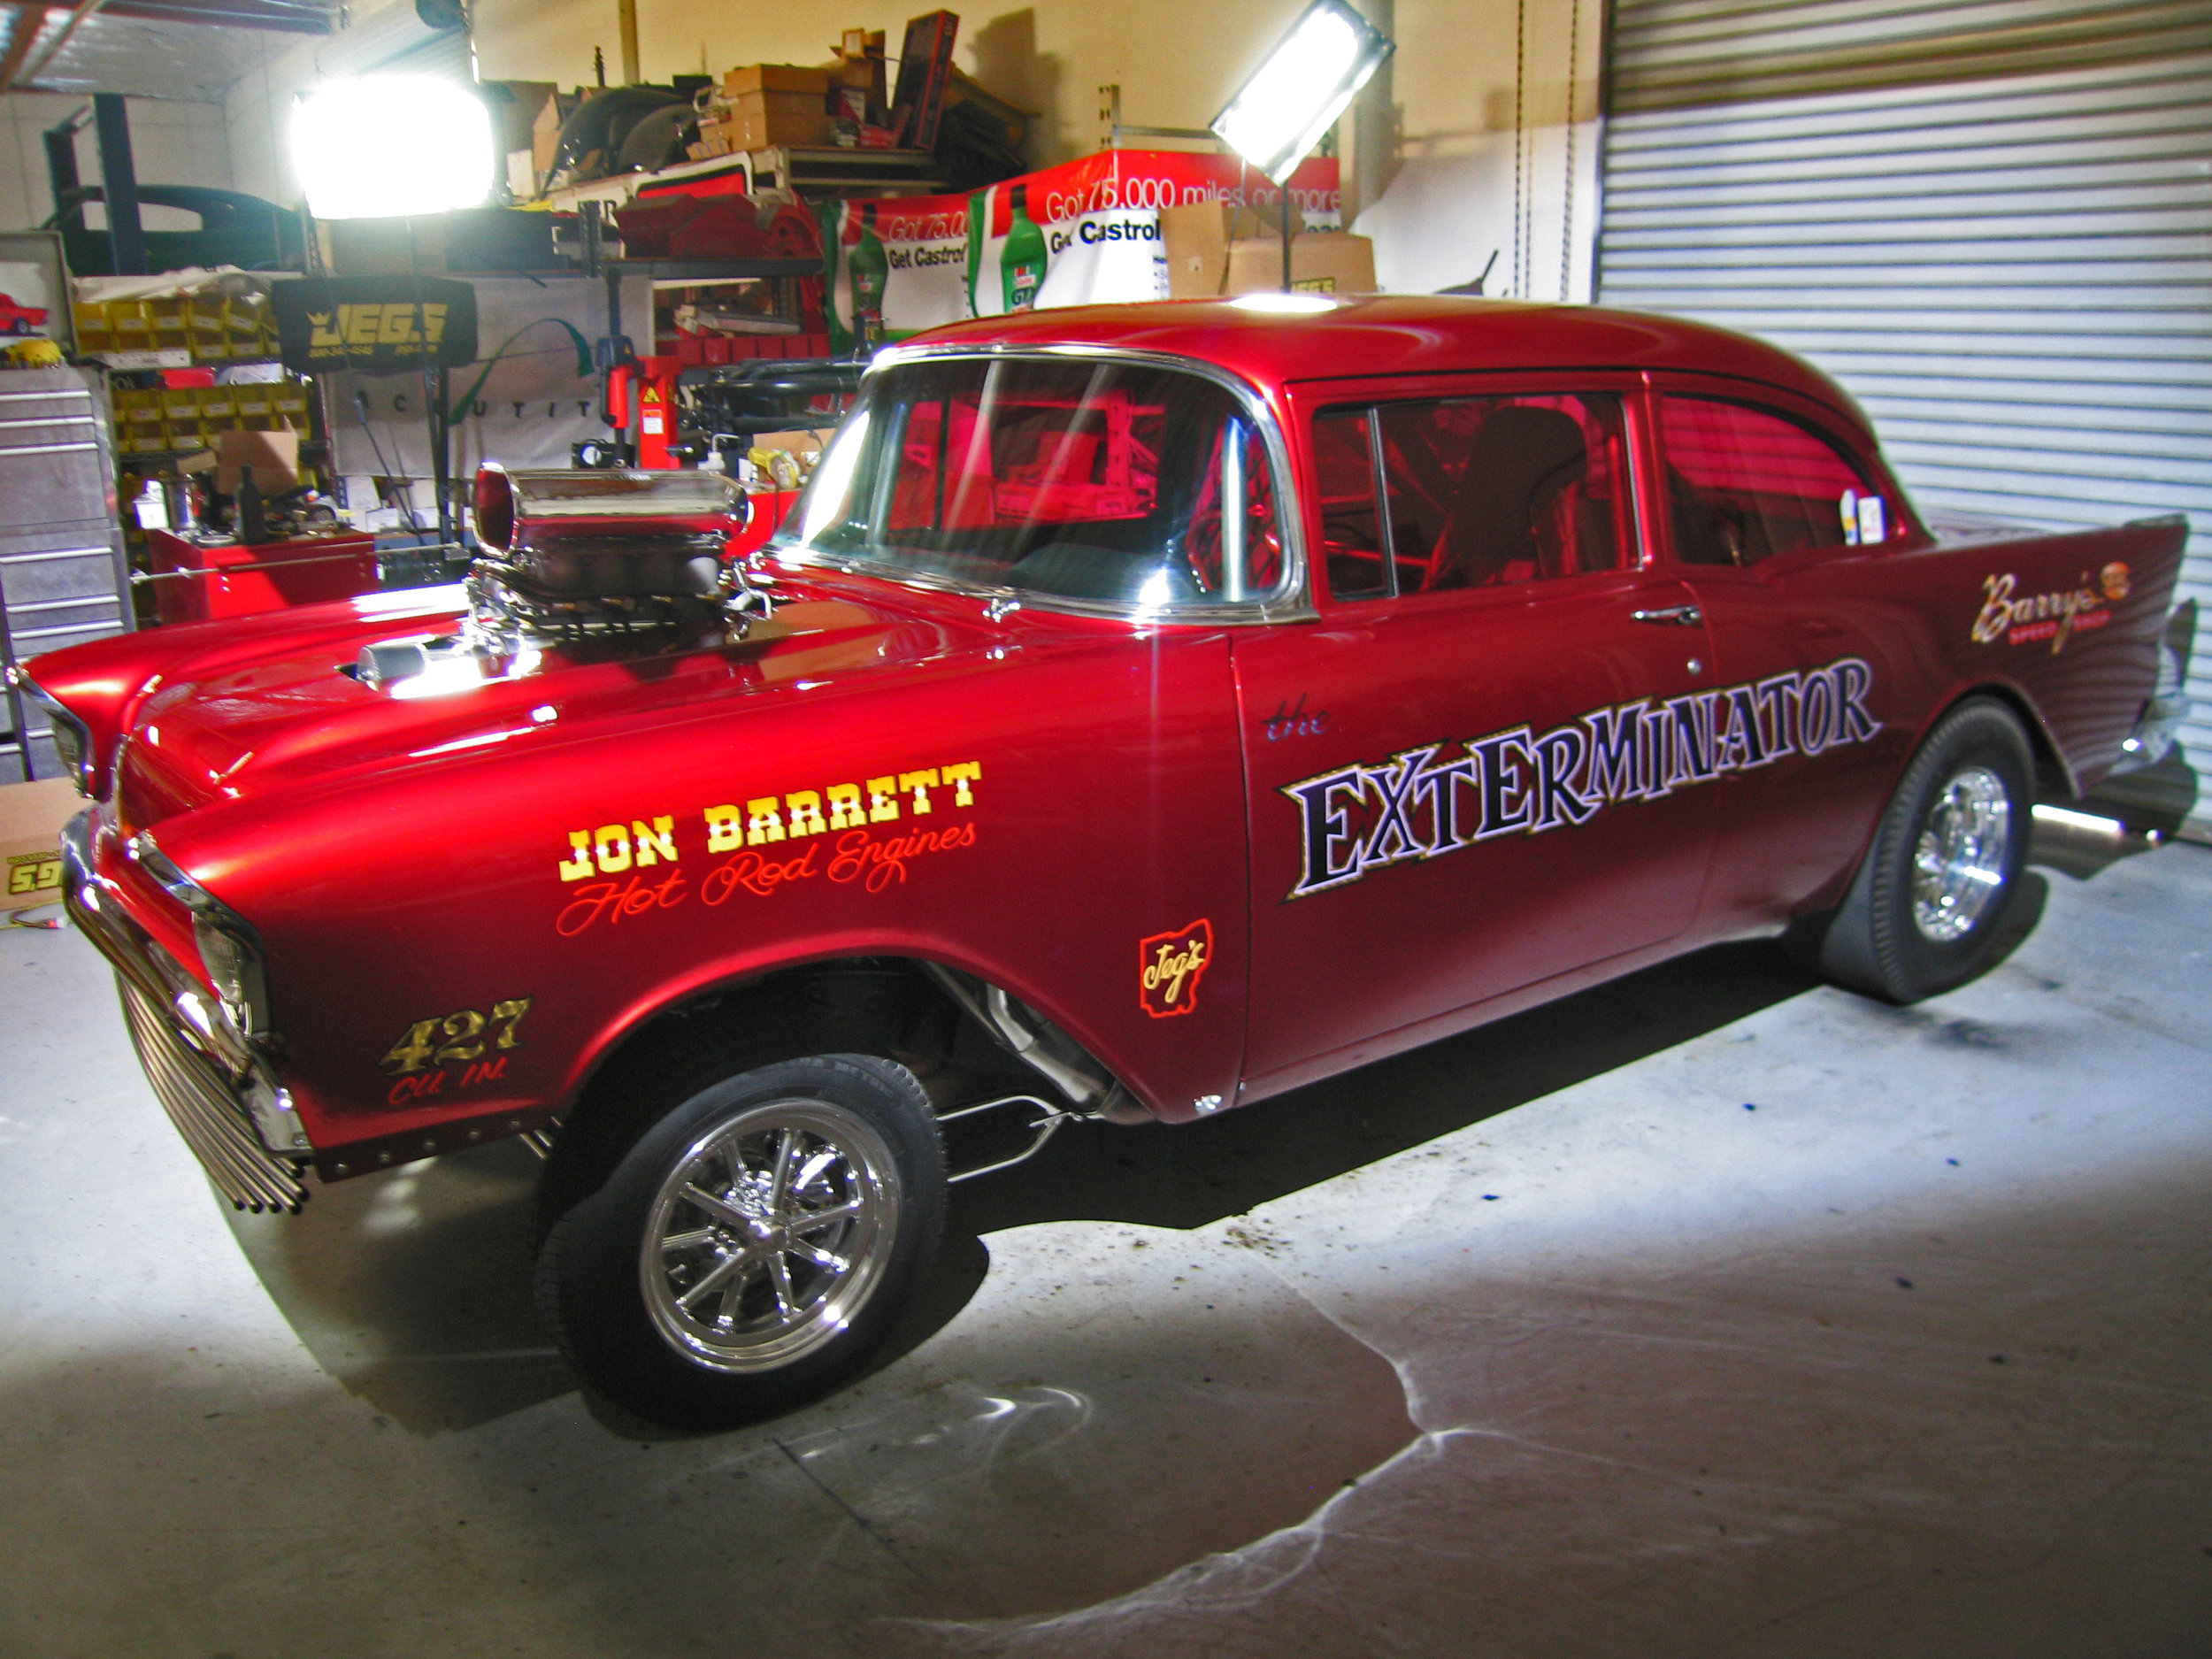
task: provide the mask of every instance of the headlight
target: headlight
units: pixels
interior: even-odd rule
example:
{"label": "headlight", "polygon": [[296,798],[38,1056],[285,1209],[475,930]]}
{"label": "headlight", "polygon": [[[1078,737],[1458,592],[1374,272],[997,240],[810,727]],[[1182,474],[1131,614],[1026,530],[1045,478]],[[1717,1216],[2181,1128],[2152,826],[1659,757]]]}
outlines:
{"label": "headlight", "polygon": [[211,981],[232,1022],[248,1037],[264,1036],[271,1032],[263,949],[254,928],[188,875],[158,849],[149,833],[140,833],[128,843],[129,854],[154,879],[192,912],[196,947]]}
{"label": "headlight", "polygon": [[[251,942],[204,916],[196,915],[194,922],[195,944],[216,991],[237,1019],[241,1010],[250,1009],[261,978],[258,951]],[[253,1025],[240,1018],[241,1026],[250,1033]]]}
{"label": "headlight", "polygon": [[47,719],[58,758],[81,795],[89,799],[96,795],[96,781],[93,775],[93,745],[88,726],[29,679],[18,673],[18,684],[29,701]]}

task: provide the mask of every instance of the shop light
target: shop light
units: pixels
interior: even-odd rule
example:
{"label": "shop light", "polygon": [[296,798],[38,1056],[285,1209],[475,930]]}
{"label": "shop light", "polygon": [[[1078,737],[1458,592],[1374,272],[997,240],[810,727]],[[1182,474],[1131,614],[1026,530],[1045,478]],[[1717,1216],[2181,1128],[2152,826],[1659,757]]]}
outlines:
{"label": "shop light", "polygon": [[375,75],[326,83],[299,98],[291,123],[292,157],[312,216],[330,219],[424,216],[482,204],[493,186],[493,135],[488,106],[467,88],[448,81],[408,75]]}
{"label": "shop light", "polygon": [[1279,187],[1339,117],[1360,88],[1394,50],[1394,43],[1368,23],[1346,0],[1315,0],[1210,125],[1212,132]]}

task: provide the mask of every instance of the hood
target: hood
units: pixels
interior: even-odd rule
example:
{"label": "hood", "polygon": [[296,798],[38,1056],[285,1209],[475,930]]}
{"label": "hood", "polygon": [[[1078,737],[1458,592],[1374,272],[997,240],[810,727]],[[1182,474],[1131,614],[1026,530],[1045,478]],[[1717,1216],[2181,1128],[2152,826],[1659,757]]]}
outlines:
{"label": "hood", "polygon": [[227,635],[204,655],[181,649],[163,664],[123,724],[115,770],[118,815],[131,832],[210,803],[353,781],[531,735],[544,742],[581,735],[639,734],[736,700],[763,709],[789,696],[874,681],[881,672],[965,657],[999,639],[1003,630],[982,621],[977,604],[882,583],[842,580],[780,587],[774,614],[734,626],[549,640],[482,638],[465,612],[416,613],[346,631],[308,626],[301,635],[273,631],[251,651]]}

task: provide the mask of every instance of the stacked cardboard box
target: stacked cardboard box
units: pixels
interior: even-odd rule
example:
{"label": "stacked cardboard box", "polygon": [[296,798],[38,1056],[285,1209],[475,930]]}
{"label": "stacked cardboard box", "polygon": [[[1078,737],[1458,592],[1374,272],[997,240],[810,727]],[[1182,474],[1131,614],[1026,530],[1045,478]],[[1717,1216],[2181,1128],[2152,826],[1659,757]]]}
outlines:
{"label": "stacked cardboard box", "polygon": [[[1279,217],[1273,212],[1214,201],[1171,206],[1160,211],[1162,238],[1169,269],[1171,298],[1203,298],[1275,290],[1282,286],[1282,249]],[[1302,232],[1292,240],[1292,288],[1319,293],[1370,293],[1377,289],[1371,240],[1345,232]]]}
{"label": "stacked cardboard box", "polygon": [[833,142],[834,125],[829,104],[830,76],[821,69],[789,65],[752,65],[732,69],[725,75],[722,94],[726,113],[718,122],[702,123],[701,147],[720,143],[718,153],[780,147],[821,147]]}

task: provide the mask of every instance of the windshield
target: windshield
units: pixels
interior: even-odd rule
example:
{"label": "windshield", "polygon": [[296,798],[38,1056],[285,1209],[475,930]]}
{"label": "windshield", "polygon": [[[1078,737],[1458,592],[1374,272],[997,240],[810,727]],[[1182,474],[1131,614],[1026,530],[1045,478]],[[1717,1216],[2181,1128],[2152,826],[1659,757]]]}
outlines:
{"label": "windshield", "polygon": [[1248,413],[1222,387],[1188,373],[1107,359],[946,358],[900,365],[875,378],[821,464],[789,525],[810,553],[891,572],[1158,611],[1266,597],[1283,583],[1284,562],[1266,448]]}

